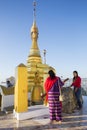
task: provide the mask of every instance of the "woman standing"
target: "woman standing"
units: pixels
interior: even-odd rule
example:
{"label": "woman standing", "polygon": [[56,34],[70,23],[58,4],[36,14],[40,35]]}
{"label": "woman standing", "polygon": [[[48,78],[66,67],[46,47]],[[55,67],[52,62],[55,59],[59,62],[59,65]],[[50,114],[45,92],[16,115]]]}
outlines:
{"label": "woman standing", "polygon": [[77,71],[73,71],[73,77],[74,75],[73,80],[73,84],[72,82],[71,87],[74,86],[74,90],[77,101],[77,103],[80,110],[82,108],[81,97],[81,79],[78,75],[78,72]]}
{"label": "woman standing", "polygon": [[51,70],[48,72],[49,76],[46,80],[45,84],[44,88],[45,86],[46,95],[47,93],[46,99],[48,100],[49,106],[50,119],[50,123],[53,123],[54,120],[58,121],[62,121],[62,117],[61,112],[62,112],[62,108],[61,104],[59,100],[60,90],[59,92],[59,87],[61,87],[65,84],[64,83],[67,79],[63,82],[62,82],[60,78],[56,76],[54,72]]}

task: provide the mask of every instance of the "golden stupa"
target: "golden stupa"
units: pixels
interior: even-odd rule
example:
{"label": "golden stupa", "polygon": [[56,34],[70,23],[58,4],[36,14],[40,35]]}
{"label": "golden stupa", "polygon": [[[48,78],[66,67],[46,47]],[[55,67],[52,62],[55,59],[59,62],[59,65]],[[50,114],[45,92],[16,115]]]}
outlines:
{"label": "golden stupa", "polygon": [[[29,55],[27,61],[28,78],[28,85],[29,91],[32,91],[33,89],[34,92],[32,96],[32,100],[34,100],[34,102],[39,102],[40,98],[40,93],[44,90],[42,90],[44,83],[45,79],[47,78],[49,69],[53,69],[53,70],[55,69],[51,67],[45,63],[42,63],[42,59],[40,53],[40,51],[38,45],[38,41],[37,43],[38,39],[38,33],[39,35],[38,30],[38,28],[36,24],[36,2],[34,2],[34,19],[33,24],[31,28],[31,36],[32,44],[31,46]],[[36,89],[33,88],[36,87]]]}

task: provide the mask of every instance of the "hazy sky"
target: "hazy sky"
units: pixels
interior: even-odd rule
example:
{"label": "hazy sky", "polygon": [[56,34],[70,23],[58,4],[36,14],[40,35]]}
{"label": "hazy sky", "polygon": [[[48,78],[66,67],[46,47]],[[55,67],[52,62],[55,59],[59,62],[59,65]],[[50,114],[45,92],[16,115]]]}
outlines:
{"label": "hazy sky", "polygon": [[[38,42],[42,57],[43,57],[43,49],[47,49],[47,64],[51,65],[52,66],[57,70],[57,74],[60,76],[68,77],[72,77],[72,71],[76,69],[79,73],[81,77],[87,77],[87,0],[37,0],[37,24],[39,31],[39,37]],[[33,5],[32,7],[33,0],[0,0],[0,82],[5,80],[6,78],[10,76],[15,75],[15,69],[18,64],[22,63],[26,64],[27,56],[28,58],[30,48],[31,46],[30,29],[32,25],[33,17]]]}

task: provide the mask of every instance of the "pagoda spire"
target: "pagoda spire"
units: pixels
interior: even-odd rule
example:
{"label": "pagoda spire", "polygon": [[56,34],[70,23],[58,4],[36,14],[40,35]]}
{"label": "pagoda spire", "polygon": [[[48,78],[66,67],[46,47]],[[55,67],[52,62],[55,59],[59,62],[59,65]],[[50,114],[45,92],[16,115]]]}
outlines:
{"label": "pagoda spire", "polygon": [[37,6],[36,0],[34,0],[33,5],[33,17],[34,23],[36,20],[36,4]]}
{"label": "pagoda spire", "polygon": [[29,61],[27,62],[36,61],[37,58],[37,62],[43,63],[42,62],[42,61],[40,53],[38,46],[37,39],[38,41],[38,29],[36,23],[36,0],[34,0],[33,5],[33,24],[31,28],[31,37],[32,43],[29,56],[28,60]]}

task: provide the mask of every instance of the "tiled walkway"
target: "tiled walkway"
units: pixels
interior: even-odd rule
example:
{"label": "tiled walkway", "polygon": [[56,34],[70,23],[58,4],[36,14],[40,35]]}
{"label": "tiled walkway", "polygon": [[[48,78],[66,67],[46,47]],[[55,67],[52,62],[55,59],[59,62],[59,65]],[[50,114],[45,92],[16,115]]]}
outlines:
{"label": "tiled walkway", "polygon": [[28,120],[21,121],[17,121],[14,117],[12,113],[8,114],[2,114],[2,116],[0,112],[0,130],[87,130],[87,97],[84,97],[84,100],[83,109],[79,111],[75,111],[75,113],[71,114],[63,114],[63,121],[61,125],[60,125],[56,123],[53,125],[49,125],[49,112],[47,107],[41,106],[34,106],[29,108],[30,116]]}

